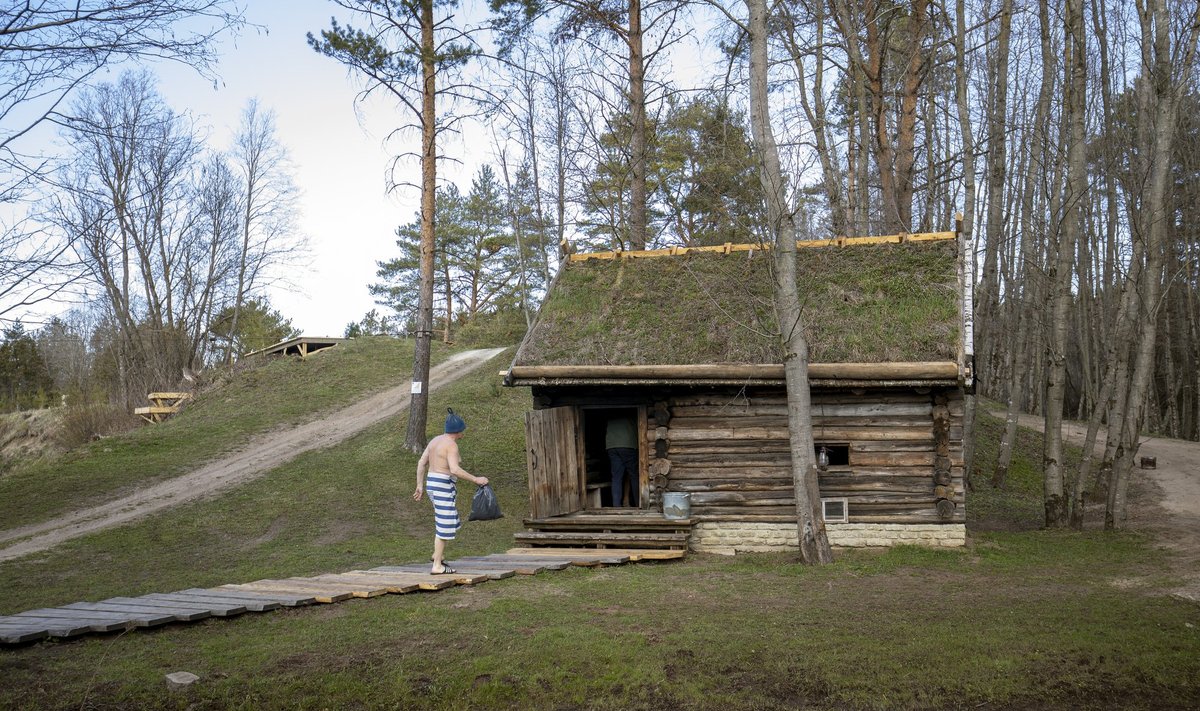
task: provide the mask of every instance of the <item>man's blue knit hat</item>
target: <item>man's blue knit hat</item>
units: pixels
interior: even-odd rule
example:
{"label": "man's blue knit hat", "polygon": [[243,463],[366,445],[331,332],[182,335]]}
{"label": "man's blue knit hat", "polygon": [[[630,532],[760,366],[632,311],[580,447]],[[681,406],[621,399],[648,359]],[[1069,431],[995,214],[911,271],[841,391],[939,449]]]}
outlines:
{"label": "man's blue knit hat", "polygon": [[448,414],[445,421],[445,432],[450,434],[462,432],[466,429],[466,425],[463,419],[459,416],[450,408],[448,408]]}

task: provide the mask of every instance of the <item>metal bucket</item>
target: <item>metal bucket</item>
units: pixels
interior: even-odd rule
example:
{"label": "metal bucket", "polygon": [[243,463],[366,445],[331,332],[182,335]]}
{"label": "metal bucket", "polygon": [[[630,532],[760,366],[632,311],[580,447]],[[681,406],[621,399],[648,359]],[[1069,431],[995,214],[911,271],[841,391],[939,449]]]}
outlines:
{"label": "metal bucket", "polygon": [[663,495],[663,512],[664,518],[674,520],[681,520],[690,518],[690,493],[680,492],[665,492]]}

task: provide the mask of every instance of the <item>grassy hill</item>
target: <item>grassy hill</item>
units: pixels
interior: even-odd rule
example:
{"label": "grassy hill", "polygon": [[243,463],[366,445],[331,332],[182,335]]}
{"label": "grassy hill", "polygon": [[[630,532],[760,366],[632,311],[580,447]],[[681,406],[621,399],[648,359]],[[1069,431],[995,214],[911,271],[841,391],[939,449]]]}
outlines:
{"label": "grassy hill", "polygon": [[[681,562],[573,570],[433,593],[395,596],[0,650],[0,708],[668,708],[940,709],[945,708],[1193,708],[1200,704],[1200,610],[1162,594],[1174,581],[1166,556],[1139,535],[1037,531],[1039,439],[1025,432],[1008,492],[982,491],[971,495],[973,546],[956,552],[909,548],[839,554],[837,563],[814,570],[787,555],[691,556]],[[412,502],[415,457],[400,449],[406,422],[389,420],[329,450],[306,454],[253,482],[132,525],[82,538],[45,554],[0,564],[0,614],[82,600],[427,560],[432,534],[427,502]],[[3,515],[31,522],[65,506],[39,499],[66,495],[73,504],[113,492],[178,471],[260,432],[406,379],[408,351],[402,342],[366,341],[304,361],[277,361],[214,388],[168,424],[97,444],[58,467],[0,480]],[[491,364],[431,397],[431,413],[452,405],[470,424],[462,446],[467,469],[492,478],[507,516],[498,522],[468,523],[451,547],[453,556],[505,550],[526,509],[522,414],[529,406],[529,391],[502,388]],[[167,692],[163,674],[191,670],[203,679],[184,693]],[[994,445],[980,441],[981,470],[989,472]],[[999,424],[984,417],[981,436],[994,439]]]}

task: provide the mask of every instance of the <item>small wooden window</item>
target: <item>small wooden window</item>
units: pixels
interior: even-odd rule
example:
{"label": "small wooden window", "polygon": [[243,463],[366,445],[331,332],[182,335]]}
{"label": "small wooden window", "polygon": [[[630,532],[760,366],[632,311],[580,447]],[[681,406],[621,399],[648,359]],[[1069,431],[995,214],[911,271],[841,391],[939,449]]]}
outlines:
{"label": "small wooden window", "polygon": [[[824,470],[831,468],[845,468],[849,466],[849,445],[844,443],[833,444],[829,443],[817,443],[814,448],[818,468]],[[826,461],[822,461],[822,453]]]}
{"label": "small wooden window", "polygon": [[827,498],[821,499],[823,520],[827,523],[844,523],[848,522],[848,498]]}

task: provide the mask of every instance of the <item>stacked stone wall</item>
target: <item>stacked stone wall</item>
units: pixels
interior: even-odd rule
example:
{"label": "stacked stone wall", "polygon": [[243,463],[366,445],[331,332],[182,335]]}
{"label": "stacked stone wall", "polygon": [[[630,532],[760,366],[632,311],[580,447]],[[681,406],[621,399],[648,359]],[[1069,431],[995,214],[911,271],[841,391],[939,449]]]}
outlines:
{"label": "stacked stone wall", "polygon": [[[907,544],[934,547],[961,547],[967,544],[965,524],[938,524],[844,523],[826,525],[831,546],[840,547],[884,547]],[[797,549],[797,528],[795,523],[770,523],[726,521],[697,523],[693,528],[690,546],[693,551],[729,554],[755,552],[777,552]]]}

